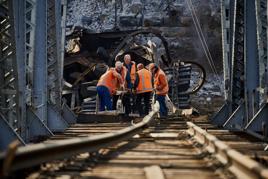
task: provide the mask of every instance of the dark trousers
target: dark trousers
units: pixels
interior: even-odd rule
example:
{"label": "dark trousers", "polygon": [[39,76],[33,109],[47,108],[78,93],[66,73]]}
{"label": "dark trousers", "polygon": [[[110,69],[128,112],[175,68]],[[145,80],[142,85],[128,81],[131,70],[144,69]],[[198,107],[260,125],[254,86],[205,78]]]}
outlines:
{"label": "dark trousers", "polygon": [[125,115],[129,115],[130,114],[132,110],[132,106],[131,101],[133,99],[133,95],[131,93],[127,93],[125,94],[124,95],[122,100],[123,104],[123,105],[125,108]]}
{"label": "dark trousers", "polygon": [[112,110],[112,105],[111,96],[108,88],[104,86],[99,86],[97,87],[97,91],[100,101],[100,111],[104,111],[105,110],[105,106],[107,110]]}
{"label": "dark trousers", "polygon": [[166,117],[168,114],[168,110],[166,105],[165,98],[167,96],[163,95],[156,95],[156,99],[159,103],[160,107],[160,117]]}
{"label": "dark trousers", "polygon": [[[125,114],[128,115],[132,112],[130,111],[134,111],[131,104],[131,101],[133,101],[133,97],[132,93],[127,93],[123,95],[122,101],[123,105],[125,108]],[[114,95],[113,98],[113,110],[118,110],[116,109],[118,98],[119,100],[119,95]]]}
{"label": "dark trousers", "polygon": [[117,110],[117,102],[119,98],[119,95],[113,95],[113,99],[112,108],[113,110]]}
{"label": "dark trousers", "polygon": [[[136,108],[138,111],[140,116],[143,116],[149,114],[150,103],[151,93],[152,92],[147,92],[143,93],[137,94],[136,104]],[[142,99],[144,103],[144,105],[142,105],[142,104]]]}

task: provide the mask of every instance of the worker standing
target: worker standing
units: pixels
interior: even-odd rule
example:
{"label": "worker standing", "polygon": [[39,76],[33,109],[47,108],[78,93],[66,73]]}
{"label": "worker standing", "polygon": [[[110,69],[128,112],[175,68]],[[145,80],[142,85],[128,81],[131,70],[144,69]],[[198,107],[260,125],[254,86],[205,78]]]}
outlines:
{"label": "worker standing", "polygon": [[154,87],[156,94],[156,100],[159,102],[160,106],[160,117],[166,117],[168,113],[168,110],[166,105],[165,98],[169,90],[167,77],[166,76],[164,72],[160,68],[157,64],[153,63],[152,62],[149,66],[149,69],[150,71],[153,75]]}
{"label": "worker standing", "polygon": [[[137,72],[136,80],[134,86],[135,87],[137,96],[136,101],[136,109],[138,110],[140,117],[149,114],[149,110],[151,94],[153,90],[152,81],[152,75],[150,71],[144,68],[144,65],[141,63],[140,62],[137,66],[138,71]],[[143,99],[144,103],[144,105],[141,104]]]}
{"label": "worker standing", "polygon": [[126,80],[126,88],[128,91],[128,93],[124,95],[123,100],[123,104],[125,108],[125,116],[129,116],[129,114],[133,108],[131,105],[131,100],[134,101],[133,99],[133,95],[132,93],[136,77],[136,65],[134,61],[131,61],[131,56],[128,54],[127,53],[124,57],[124,65],[127,69]]}
{"label": "worker standing", "polygon": [[113,96],[116,92],[117,87],[120,85],[122,86],[123,84],[123,82],[120,72],[123,66],[121,62],[116,62],[115,64],[115,68],[111,68],[107,70],[105,74],[102,75],[98,82],[97,87],[97,91],[100,101],[100,111],[104,111],[106,106],[107,111],[108,110],[112,110],[112,94]]}

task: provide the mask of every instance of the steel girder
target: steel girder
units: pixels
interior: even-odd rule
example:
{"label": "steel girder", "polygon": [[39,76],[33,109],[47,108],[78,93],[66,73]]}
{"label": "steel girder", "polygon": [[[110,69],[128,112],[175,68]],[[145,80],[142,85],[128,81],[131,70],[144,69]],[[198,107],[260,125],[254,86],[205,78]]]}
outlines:
{"label": "steel girder", "polygon": [[24,143],[22,139],[17,135],[25,136],[25,120],[23,110],[24,109],[19,107],[23,100],[23,96],[20,96],[21,92],[22,92],[18,82],[18,65],[16,59],[16,51],[14,25],[15,24],[14,19],[13,2],[8,0],[1,0],[0,3],[1,12],[0,21],[0,129],[1,135],[0,150],[6,147],[10,141],[17,139]]}
{"label": "steel girder", "polygon": [[224,125],[231,114],[242,104],[242,100],[244,95],[244,81],[243,77],[244,73],[244,0],[228,1],[230,0],[221,0],[222,35],[223,55],[224,78],[225,86],[225,103],[212,119],[212,122],[217,125],[220,126]]}
{"label": "steel girder", "polygon": [[57,132],[65,130],[68,127],[69,123],[75,123],[76,120],[73,115],[70,116],[64,119],[67,116],[66,113],[68,114],[72,113],[66,104],[62,104],[62,88],[63,60],[64,60],[63,56],[65,36],[65,29],[66,7],[67,5],[66,0],[47,0],[47,76],[48,112],[47,124],[49,128],[53,131]]}
{"label": "steel girder", "polygon": [[223,61],[224,84],[224,92],[225,102],[223,105],[213,118],[212,121],[215,124],[220,126],[224,124],[225,120],[226,119],[231,115],[232,111],[232,107],[231,102],[232,100],[231,95],[231,91],[232,63],[232,55],[233,57],[232,50],[233,37],[234,19],[234,11],[235,3],[234,1],[226,0],[221,0],[221,19],[222,39]]}
{"label": "steel girder", "polygon": [[62,131],[70,124],[76,121],[75,116],[66,105],[61,103],[62,76],[64,52],[66,7],[66,0],[48,0],[44,1],[32,0],[1,0],[0,3],[1,12],[0,17],[0,22],[1,28],[0,35],[0,85],[0,131],[5,133],[9,132],[9,134],[3,134],[0,138],[0,150],[5,149],[8,143],[15,139],[19,139],[22,143],[31,141],[39,136],[53,135],[52,131]]}
{"label": "steel girder", "polygon": [[[268,117],[267,96],[267,22],[267,1],[263,0],[252,1],[246,0],[236,0],[233,19],[233,28],[232,59],[232,65],[226,57],[229,49],[224,48],[223,55],[225,64],[230,64],[232,68],[231,73],[231,85],[232,89],[227,96],[232,96],[228,101],[227,97],[225,106],[220,110],[212,120],[213,123],[234,130],[245,130],[252,134],[254,134],[259,137],[264,138],[268,131],[266,121]],[[225,37],[223,34],[223,44],[227,47],[225,43]]]}
{"label": "steel girder", "polygon": [[[267,1],[265,0],[257,0],[256,3],[256,15],[257,21],[258,49],[258,53],[259,81],[259,85],[258,92],[260,93],[259,104],[260,108],[257,112],[249,122],[246,127],[246,130],[255,135],[263,138],[267,139],[268,133],[267,121],[268,117],[267,91],[268,82],[267,79],[267,69],[267,44],[268,46],[267,39],[267,16],[268,12],[267,5]],[[258,132],[260,133],[256,133],[256,131]]]}
{"label": "steel girder", "polygon": [[230,14],[230,0],[222,0],[221,3],[221,17],[222,35],[222,40],[223,58],[223,66],[225,89],[225,100],[229,100],[231,98],[229,97],[231,74],[231,52],[230,48],[231,44],[231,24],[230,19],[231,21]]}
{"label": "steel girder", "polygon": [[257,31],[258,51],[259,72],[260,79],[259,80],[259,88],[258,90],[260,94],[260,100],[259,98],[260,105],[265,104],[267,101],[267,85],[268,81],[267,62],[267,52],[268,54],[267,47],[267,20],[267,0],[256,0],[256,7]]}

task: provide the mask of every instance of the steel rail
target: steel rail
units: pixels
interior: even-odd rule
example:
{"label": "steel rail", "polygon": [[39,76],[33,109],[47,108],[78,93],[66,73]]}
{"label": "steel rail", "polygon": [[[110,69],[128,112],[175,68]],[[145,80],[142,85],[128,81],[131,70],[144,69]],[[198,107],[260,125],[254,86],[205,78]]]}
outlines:
{"label": "steel rail", "polygon": [[[62,159],[85,152],[95,152],[102,148],[106,148],[131,138],[142,131],[150,125],[159,111],[159,104],[157,101],[153,106],[152,111],[148,115],[144,117],[142,121],[129,127],[119,130],[116,132],[86,137],[82,137],[56,141],[58,142],[48,143],[49,142],[44,143],[28,145],[23,147],[19,147],[12,158],[13,159],[9,167],[9,172],[27,168],[58,159]],[[11,157],[6,155],[9,151],[4,151],[6,152],[0,153],[0,161],[1,173],[7,173],[3,169],[5,165],[6,159]]]}
{"label": "steel rail", "polygon": [[191,122],[187,122],[187,124],[188,128],[187,133],[195,139],[198,143],[202,144],[207,151],[215,156],[220,162],[226,166],[227,166],[228,170],[234,174],[237,178],[249,179],[256,178],[268,178],[268,169],[263,166],[259,163],[253,160],[249,157],[229,147],[228,145],[221,141],[217,138],[201,128]]}

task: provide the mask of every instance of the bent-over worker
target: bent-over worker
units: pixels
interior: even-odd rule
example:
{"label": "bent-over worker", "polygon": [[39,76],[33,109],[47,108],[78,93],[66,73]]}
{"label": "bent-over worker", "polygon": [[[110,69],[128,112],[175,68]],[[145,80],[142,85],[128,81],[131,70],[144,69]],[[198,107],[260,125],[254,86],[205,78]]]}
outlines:
{"label": "bent-over worker", "polygon": [[[126,87],[126,81],[127,69],[124,65],[123,67],[123,63],[121,63],[122,65],[122,69],[121,67],[120,71],[116,71],[121,75],[122,79],[123,82],[122,83],[123,89],[122,89],[123,91]],[[117,110],[117,102],[119,98],[120,95],[118,95],[114,94],[112,97],[113,104],[112,102],[112,108],[113,110]],[[117,88],[117,90],[121,87],[120,84]]]}
{"label": "bent-over worker", "polygon": [[153,63],[152,62],[149,66],[149,69],[150,71],[153,75],[154,83],[154,87],[156,94],[156,100],[159,102],[160,106],[160,117],[166,117],[168,114],[168,110],[166,105],[165,98],[168,93],[169,89],[168,82],[167,78],[164,72],[160,68],[157,64]]}
{"label": "bent-over worker", "polygon": [[97,86],[97,91],[100,101],[100,111],[104,111],[106,106],[107,111],[108,110],[112,110],[112,100],[111,102],[112,97],[116,92],[117,87],[120,85],[122,86],[123,85],[123,81],[121,76],[119,73],[122,67],[122,63],[120,62],[116,62],[115,67],[116,68],[111,68],[106,71],[107,72],[103,74],[99,80]]}

